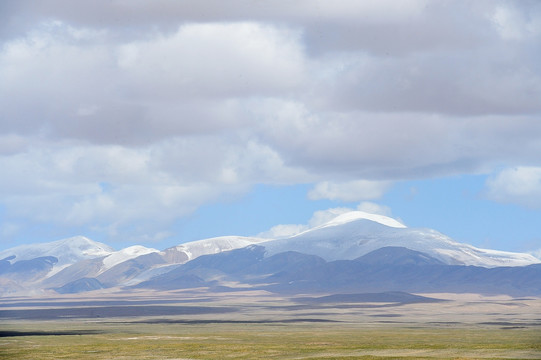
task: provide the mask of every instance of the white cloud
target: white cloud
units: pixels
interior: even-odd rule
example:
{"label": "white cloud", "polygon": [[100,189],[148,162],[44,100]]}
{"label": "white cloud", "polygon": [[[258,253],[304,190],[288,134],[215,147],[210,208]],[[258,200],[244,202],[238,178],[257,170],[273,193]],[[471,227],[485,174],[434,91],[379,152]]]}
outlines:
{"label": "white cloud", "polygon": [[257,237],[268,238],[276,238],[292,236],[307,230],[324,224],[342,214],[352,211],[354,209],[347,208],[333,208],[325,210],[320,210],[313,213],[307,224],[282,224],[274,226],[267,231],[258,234]]}
{"label": "white cloud", "polygon": [[309,191],[308,195],[309,199],[314,200],[325,199],[346,201],[347,202],[380,198],[388,188],[391,182],[383,181],[356,180],[352,181],[339,183],[326,181],[317,183],[313,189]]}
{"label": "white cloud", "polygon": [[372,202],[365,201],[361,203],[357,206],[357,210],[365,212],[372,214],[381,215],[390,217],[392,216],[392,212],[390,207]]}
{"label": "white cloud", "polygon": [[307,225],[295,224],[284,224],[280,225],[277,225],[266,231],[260,233],[255,236],[262,238],[274,239],[287,237],[293,236],[304,231],[308,229]]}
{"label": "white cloud", "polygon": [[243,147],[232,138],[230,142],[218,137],[200,137],[195,139],[177,138],[140,148],[129,148],[116,145],[75,145],[70,142],[55,145],[47,144],[30,147],[26,152],[0,156],[0,165],[4,174],[0,179],[0,197],[9,217],[17,220],[26,219],[33,222],[53,224],[57,226],[89,226],[122,238],[129,235],[127,230],[135,228],[151,237],[152,232],[161,232],[176,219],[190,214],[202,205],[220,199],[224,194],[237,195],[246,193],[254,182],[287,183],[303,177],[302,171],[287,167],[271,149],[249,140]]}
{"label": "white cloud", "polygon": [[507,203],[513,203],[532,208],[541,208],[541,167],[517,167],[513,168],[508,168],[501,171],[487,180],[486,185],[486,196],[492,200]]}
{"label": "white cloud", "polygon": [[344,207],[339,207],[337,208],[332,208],[324,210],[320,210],[315,212],[314,213],[308,222],[308,227],[313,228],[324,224],[332,220],[338,216],[345,213],[352,211],[353,209],[348,208]]}

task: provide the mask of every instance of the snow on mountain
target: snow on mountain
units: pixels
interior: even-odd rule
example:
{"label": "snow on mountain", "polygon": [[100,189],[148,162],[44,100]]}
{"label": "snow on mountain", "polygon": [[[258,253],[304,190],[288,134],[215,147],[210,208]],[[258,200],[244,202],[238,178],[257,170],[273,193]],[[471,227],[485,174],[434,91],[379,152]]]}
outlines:
{"label": "snow on mountain", "polygon": [[47,243],[38,243],[14,247],[0,252],[0,260],[12,256],[16,256],[11,261],[12,263],[23,260],[29,260],[40,257],[52,256],[58,259],[58,262],[54,268],[61,268],[81,260],[97,258],[109,255],[114,252],[114,249],[105,244],[93,241],[83,236],[77,236]]}
{"label": "snow on mountain", "polygon": [[319,256],[328,261],[339,260],[351,260],[383,247],[393,246],[406,248],[425,253],[449,265],[472,265],[486,267],[509,266],[523,266],[541,262],[540,260],[529,254],[509,252],[476,248],[470,245],[456,242],[450,238],[432,229],[410,228],[390,217],[358,211],[353,211],[339,215],[326,223],[290,237],[275,239],[266,239],[251,237],[227,236],[201,240],[182,244],[164,251],[164,256],[169,263],[184,263],[203,255],[214,254],[244,247],[254,244],[260,244],[266,248],[268,257],[281,252],[292,251]]}
{"label": "snow on mountain", "polygon": [[134,246],[128,247],[118,251],[114,252],[107,256],[103,260],[103,266],[100,273],[105,271],[121,263],[140,256],[160,251],[152,248],[148,248],[138,245]]}
{"label": "snow on mountain", "polygon": [[180,263],[189,261],[203,255],[214,254],[235,249],[241,248],[269,240],[253,237],[231,236],[225,236],[221,237],[211,238],[186,243],[164,250],[164,257],[170,262]]}
{"label": "snow on mountain", "polygon": [[[129,247],[112,253],[101,260],[101,264],[97,268],[95,261],[87,266],[92,271],[84,275],[87,277],[96,277],[106,284],[111,284],[116,280],[126,285],[133,285],[153,277],[172,270],[178,265],[194,259],[202,255],[214,254],[226,251],[245,247],[252,244],[262,241],[261,239],[235,236],[224,236],[226,237],[211,238],[182,244],[165,250],[161,252],[155,249],[143,247],[138,245]],[[81,271],[78,266],[78,264],[71,266],[80,277]],[[144,257],[150,254],[156,254],[160,256],[150,259]],[[130,274],[125,282],[122,278],[127,272]],[[135,263],[129,264],[129,260],[140,261]],[[160,260],[153,264],[151,260],[156,260]],[[67,268],[65,272],[71,268]]]}
{"label": "snow on mountain", "polygon": [[522,266],[541,262],[531,255],[527,254],[481,249],[465,244],[457,243],[450,238],[434,230],[417,228],[408,228],[394,219],[379,215],[374,215],[355,211],[341,215],[327,223],[291,237],[282,239],[270,240],[260,244],[266,248],[268,256],[291,250],[322,257],[327,261],[340,260],[351,260],[383,247],[395,246],[402,247],[425,253],[449,265],[471,265],[487,267],[508,266]]}

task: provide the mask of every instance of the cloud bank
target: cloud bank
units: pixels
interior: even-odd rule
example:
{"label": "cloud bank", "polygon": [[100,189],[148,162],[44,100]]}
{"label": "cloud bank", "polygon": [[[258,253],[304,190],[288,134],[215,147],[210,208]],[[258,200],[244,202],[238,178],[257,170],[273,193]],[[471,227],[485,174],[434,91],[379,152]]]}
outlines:
{"label": "cloud bank", "polygon": [[0,207],[6,210],[1,233],[12,234],[24,222],[35,222],[93,226],[113,236],[127,230],[150,237],[162,233],[168,223],[226,195],[243,194],[255,184],[314,184],[308,198],[359,201],[377,199],[396,181],[472,173],[492,174],[486,185],[490,199],[540,208],[541,98],[541,5],[536,2],[480,1],[323,1],[222,2],[213,0],[193,2],[162,1],[96,1],[91,4],[56,0],[34,1],[7,1],[0,5],[0,163]]}

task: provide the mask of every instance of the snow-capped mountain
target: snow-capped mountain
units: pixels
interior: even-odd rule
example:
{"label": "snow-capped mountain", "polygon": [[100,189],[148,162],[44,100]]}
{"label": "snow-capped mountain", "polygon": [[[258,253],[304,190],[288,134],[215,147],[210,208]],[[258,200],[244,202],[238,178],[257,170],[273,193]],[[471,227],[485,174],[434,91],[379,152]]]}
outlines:
{"label": "snow-capped mountain", "polygon": [[[265,239],[253,237],[225,236],[184,243],[161,251],[137,245],[116,251],[110,247],[81,236],[44,244],[24,245],[0,252],[0,294],[19,293],[26,288],[35,291],[56,291],[61,293],[87,291],[113,287],[135,286],[156,289],[170,289],[190,287],[210,287],[239,282],[245,287],[265,285],[264,289],[271,291],[325,291],[326,287],[339,291],[354,290],[359,286],[368,287],[370,282],[358,280],[360,276],[371,277],[370,289],[383,289],[395,286],[399,277],[412,284],[408,289],[457,291],[467,289],[497,291],[500,271],[510,285],[506,291],[528,294],[541,293],[541,286],[536,279],[541,277],[541,261],[529,254],[480,249],[467,244],[459,243],[432,229],[409,228],[393,218],[357,211],[352,211],[338,216],[326,223],[293,236],[275,239]],[[426,277],[424,266],[431,266],[432,277]],[[443,281],[451,284],[446,287],[437,284]]]}
{"label": "snow-capped mountain", "polygon": [[268,240],[254,237],[228,236],[223,236],[190,242],[166,249],[163,255],[168,262],[175,263],[183,263],[194,259],[203,255],[214,254],[235,249],[241,248]]}
{"label": "snow-capped mountain", "polygon": [[[107,277],[107,272],[115,268],[128,263],[134,259],[150,254],[158,254],[158,250],[144,247],[139,245],[135,245],[118,251],[113,251],[104,256],[78,261],[63,268],[58,271],[49,273],[43,284],[50,287],[58,286],[84,278],[92,278],[100,276]],[[130,272],[135,276],[138,272],[137,269]],[[159,254],[157,263],[163,262]],[[142,271],[145,269],[138,269]]]}
{"label": "snow-capped mountain", "polygon": [[70,265],[55,273],[43,282],[46,287],[61,288],[64,292],[66,283],[68,289],[77,288],[82,284],[86,286],[90,282],[86,281],[80,282],[79,279],[97,279],[103,286],[133,285],[173,269],[175,265],[182,264],[204,255],[215,254],[240,248],[262,241],[262,239],[236,236],[225,236],[186,243],[161,251],[136,245],[109,254],[103,257],[80,261]]}
{"label": "snow-capped mountain", "polygon": [[201,256],[216,254],[246,247],[268,240],[254,237],[230,236],[218,237],[194,241],[182,244],[166,249],[159,253],[166,263],[157,263],[153,266],[146,269],[124,283],[128,286],[136,285],[141,282],[146,281],[152,278],[166,273],[173,270],[180,265],[195,259]]}
{"label": "snow-capped mountain", "polygon": [[380,248],[392,246],[401,247],[425,253],[449,265],[472,265],[486,267],[511,266],[522,266],[541,262],[540,260],[528,254],[481,249],[469,245],[456,242],[450,238],[432,229],[408,228],[394,219],[380,215],[374,215],[359,211],[353,211],[339,216],[327,223],[291,237],[259,243],[266,248],[268,256],[286,251],[294,251],[319,256],[328,261],[354,259]]}
{"label": "snow-capped mountain", "polygon": [[94,241],[82,236],[78,236],[51,242],[27,245],[23,245],[0,252],[0,283],[4,284],[0,288],[0,295],[12,293],[39,293],[40,288],[44,286],[44,281],[62,270],[75,264],[110,255],[114,250],[107,245]]}
{"label": "snow-capped mountain", "polygon": [[114,249],[105,244],[91,240],[83,236],[77,236],[47,243],[39,243],[19,246],[5,250],[0,252],[0,260],[4,259],[8,257],[14,257],[9,261],[14,262],[25,260],[29,260],[41,257],[46,257],[48,256],[57,258],[56,268],[61,268],[67,265],[72,264],[81,260],[97,258],[109,255],[114,252]]}

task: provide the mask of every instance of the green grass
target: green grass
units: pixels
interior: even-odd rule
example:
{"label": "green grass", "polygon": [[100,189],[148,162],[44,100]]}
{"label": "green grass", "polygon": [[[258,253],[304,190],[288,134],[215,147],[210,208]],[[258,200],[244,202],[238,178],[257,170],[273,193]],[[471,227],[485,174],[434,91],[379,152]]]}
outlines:
{"label": "green grass", "polygon": [[[57,317],[53,320],[20,320],[15,317],[0,318],[0,332],[18,331],[20,336],[0,337],[0,359],[56,359],[246,359],[486,359],[541,359],[541,299],[470,299],[428,304],[412,304],[396,306],[353,304],[301,306],[287,298],[249,295],[236,293],[231,295],[220,294],[211,302],[205,302],[205,306],[229,307],[234,310],[221,313],[180,313],[176,315],[148,315],[128,316],[77,318]],[[46,307],[63,307],[52,300],[49,306],[35,305],[35,309],[43,309],[42,316],[47,314]],[[187,295],[172,293],[163,298],[183,298]],[[320,322],[290,322],[308,318]],[[28,336],[41,331],[48,335]],[[76,335],[52,335],[53,333],[80,334]],[[202,306],[201,302],[193,301],[194,306]],[[178,302],[183,307],[190,303]]]}
{"label": "green grass", "polygon": [[207,324],[203,325],[157,324],[83,323],[85,322],[49,322],[3,325],[2,329],[23,331],[36,330],[50,331],[59,330],[98,330],[103,332],[98,334],[51,336],[21,336],[0,338],[0,359],[203,359],[502,359],[541,359],[541,335],[537,328],[511,329],[472,327],[454,328],[434,327],[402,328],[381,326],[372,327],[359,324],[279,324]]}

